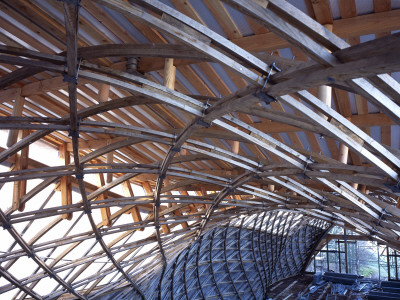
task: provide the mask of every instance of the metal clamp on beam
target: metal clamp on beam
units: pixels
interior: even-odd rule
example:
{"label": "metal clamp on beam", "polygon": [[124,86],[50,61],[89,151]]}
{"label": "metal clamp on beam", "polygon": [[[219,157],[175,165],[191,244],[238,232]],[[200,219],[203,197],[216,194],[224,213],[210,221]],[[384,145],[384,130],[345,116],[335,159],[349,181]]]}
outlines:
{"label": "metal clamp on beam", "polygon": [[31,252],[27,253],[28,258],[32,258],[36,255],[35,254],[33,247],[29,247],[30,251]]}
{"label": "metal clamp on beam", "polygon": [[56,0],[59,2],[63,2],[67,4],[71,4],[76,6],[78,7],[82,6],[80,4],[81,0]]}
{"label": "metal clamp on beam", "polygon": [[385,207],[385,208],[381,213],[379,217],[378,222],[377,221],[376,226],[384,227],[381,225],[381,221],[385,214],[389,214],[387,212],[387,207]]}
{"label": "metal clamp on beam", "polygon": [[[307,166],[311,163],[313,163],[316,161],[313,160],[311,155],[310,155],[307,160],[306,163],[304,170],[304,171],[309,167]],[[309,169],[312,170],[312,168]]]}
{"label": "metal clamp on beam", "polygon": [[[79,62],[77,69],[76,76],[72,76],[66,73],[64,69],[64,73],[62,73],[63,77],[63,81],[66,82],[70,82],[75,84],[76,86],[78,83],[78,78],[81,64],[82,60],[80,57]],[[71,0],[69,1],[73,1],[75,0]],[[81,1],[79,0],[78,0],[79,2]],[[80,7],[80,5],[77,6]]]}
{"label": "metal clamp on beam", "polygon": [[181,151],[181,147],[171,147],[170,151],[173,152],[180,152]]}
{"label": "metal clamp on beam", "polygon": [[324,195],[322,200],[320,201],[322,202],[319,202],[320,207],[321,206],[326,205],[329,200],[327,199],[325,195]]}
{"label": "metal clamp on beam", "polygon": [[204,116],[206,111],[208,108],[209,107],[212,105],[209,103],[209,99],[207,99],[207,102],[206,102],[202,112],[203,117]]}
{"label": "metal clamp on beam", "polygon": [[262,180],[262,178],[259,174],[255,174],[254,173],[253,178],[257,179]]}
{"label": "metal clamp on beam", "polygon": [[281,68],[280,70],[276,65],[276,60],[274,60],[274,61],[271,65],[270,67],[272,71],[273,70],[274,70],[278,72],[281,72]]}
{"label": "metal clamp on beam", "polygon": [[75,77],[67,74],[65,73],[62,74],[63,78],[63,81],[66,82],[74,83],[76,86],[78,83],[78,79],[75,75]]}
{"label": "metal clamp on beam", "polygon": [[392,190],[392,192],[396,193],[400,193],[400,178],[396,185],[392,185],[385,183],[383,184],[387,187]]}
{"label": "metal clamp on beam", "polygon": [[266,78],[263,86],[260,91],[253,94],[253,96],[257,97],[258,98],[262,101],[266,103],[266,104],[270,104],[272,102],[277,102],[277,98],[269,95],[264,92],[266,85],[269,81],[272,71],[273,70],[279,72],[281,71],[276,65],[275,61],[271,64],[270,69]]}
{"label": "metal clamp on beam", "polygon": [[83,210],[85,214],[91,214],[92,212],[90,208],[86,210],[86,209]]}
{"label": "metal clamp on beam", "polygon": [[[299,178],[301,177],[305,179],[311,179],[311,177],[307,176],[305,173],[307,169],[309,164],[314,162],[314,161],[311,156],[312,155],[310,155],[307,160],[302,173],[298,173],[296,174]],[[311,167],[310,170],[312,170]]]}
{"label": "metal clamp on beam", "polygon": [[203,118],[201,118],[197,120],[196,124],[203,126],[207,128],[211,127],[212,124],[210,124],[206,122],[205,122]]}
{"label": "metal clamp on beam", "polygon": [[302,172],[296,173],[296,176],[300,179],[306,179],[310,180],[312,178],[310,177],[309,176],[305,174],[305,170]]}
{"label": "metal clamp on beam", "polygon": [[11,229],[11,225],[8,223],[4,224],[2,224],[3,230],[6,230]]}
{"label": "metal clamp on beam", "polygon": [[270,104],[272,102],[276,102],[278,101],[276,97],[271,96],[267,94],[262,91],[252,94],[254,95],[252,96],[259,98],[259,99],[267,104]]}
{"label": "metal clamp on beam", "polygon": [[84,178],[84,174],[75,174],[76,179],[83,179]]}
{"label": "metal clamp on beam", "polygon": [[75,131],[69,130],[68,132],[68,136],[72,137],[79,138],[80,133],[79,130]]}

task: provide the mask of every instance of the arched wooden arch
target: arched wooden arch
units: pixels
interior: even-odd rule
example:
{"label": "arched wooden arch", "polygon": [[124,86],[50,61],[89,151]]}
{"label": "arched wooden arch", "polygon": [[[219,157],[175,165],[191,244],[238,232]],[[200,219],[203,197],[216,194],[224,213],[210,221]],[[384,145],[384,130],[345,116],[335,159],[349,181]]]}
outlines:
{"label": "arched wooden arch", "polygon": [[[0,186],[13,192],[1,202],[0,219],[7,247],[0,251],[0,292],[15,299],[36,298],[88,299],[108,295],[146,299],[192,297],[262,297],[272,283],[302,270],[306,261],[296,258],[309,253],[323,232],[331,225],[339,225],[400,250],[400,212],[398,203],[400,195],[400,103],[399,62],[400,38],[399,8],[392,8],[390,1],[375,1],[375,13],[358,16],[355,1],[339,2],[341,18],[333,18],[328,1],[308,2],[308,15],[284,0],[206,0],[198,1],[116,0],[12,1],[1,2],[0,63],[0,129],[7,133],[7,141],[0,153],[0,164],[8,169],[0,173]],[[44,143],[60,154],[60,164],[45,163],[31,151]],[[34,271],[28,276],[17,269],[28,256]],[[248,284],[235,285],[238,269]],[[376,38],[359,44],[360,36],[375,34]],[[253,266],[246,265],[244,257],[251,257]],[[293,54],[295,59],[284,57],[285,51]],[[207,282],[200,270],[206,266]],[[48,281],[51,290],[43,292]]]}

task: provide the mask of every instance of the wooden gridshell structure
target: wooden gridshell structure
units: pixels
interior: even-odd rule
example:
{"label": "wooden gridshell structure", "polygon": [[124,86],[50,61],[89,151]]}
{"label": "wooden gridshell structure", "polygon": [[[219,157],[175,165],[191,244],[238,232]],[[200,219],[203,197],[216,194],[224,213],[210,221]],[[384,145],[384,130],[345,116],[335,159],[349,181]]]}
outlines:
{"label": "wooden gridshell structure", "polygon": [[[120,298],[175,298],[174,290],[177,297],[224,298],[225,292],[243,298],[264,294],[271,283],[301,271],[320,236],[331,225],[342,226],[400,250],[399,169],[400,84],[398,80],[400,40],[400,10],[392,9],[391,0],[373,1],[373,13],[358,16],[356,1],[212,0],[193,1],[177,0],[67,0],[59,1],[37,0],[1,0],[0,64],[0,128],[8,131],[7,145],[0,154],[0,163],[11,168],[0,174],[0,183],[12,187],[8,198],[1,200],[0,223],[3,227],[0,260],[0,293],[14,299],[86,299],[117,293]],[[61,164],[45,164],[32,155],[32,147],[44,143],[60,153]],[[236,271],[248,279],[243,285],[225,283],[227,278],[235,278]],[[21,268],[28,262],[36,267],[26,275]],[[340,9],[340,18],[333,18],[332,2]],[[373,34],[374,38],[360,44],[360,36]],[[227,271],[224,275],[215,276],[213,268]],[[267,245],[269,237],[282,247]],[[285,224],[294,221],[296,234]],[[305,5],[305,12],[290,3]],[[87,179],[96,176],[97,185]],[[233,244],[225,250],[220,244]],[[272,254],[280,248],[282,256]],[[242,267],[229,268],[235,263]]]}

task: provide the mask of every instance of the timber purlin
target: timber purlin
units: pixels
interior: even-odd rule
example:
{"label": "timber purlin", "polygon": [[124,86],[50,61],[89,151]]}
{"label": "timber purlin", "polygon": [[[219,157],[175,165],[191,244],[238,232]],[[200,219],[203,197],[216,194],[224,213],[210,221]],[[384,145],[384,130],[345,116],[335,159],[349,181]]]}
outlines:
{"label": "timber purlin", "polygon": [[[266,296],[273,282],[302,273],[328,229],[336,225],[362,234],[363,238],[400,250],[400,175],[400,154],[398,142],[400,119],[399,49],[400,37],[399,9],[390,0],[374,1],[374,12],[358,16],[357,11],[365,9],[360,1],[306,1],[309,16],[285,0],[172,0],[168,2],[153,0],[109,0],[13,1],[0,1],[0,73],[0,129],[8,130],[7,149],[0,148],[0,163],[11,168],[0,174],[1,189],[13,186],[12,197],[1,200],[0,221],[9,242],[2,250],[0,274],[7,282],[0,286],[0,292],[11,299],[85,298],[202,299],[216,298],[259,299]],[[61,165],[40,163],[34,147],[43,143],[61,154]],[[27,257],[37,271],[29,277],[14,269]],[[341,17],[335,19],[329,3],[338,5]],[[46,293],[40,289],[46,279],[54,285]],[[359,44],[366,34],[376,34],[376,39]],[[97,186],[90,183],[92,173],[102,181]],[[47,199],[41,195],[47,188],[54,190]],[[42,251],[50,251],[45,260],[38,256]],[[54,195],[60,191],[62,196],[58,204]],[[121,185],[129,190],[118,193]]]}

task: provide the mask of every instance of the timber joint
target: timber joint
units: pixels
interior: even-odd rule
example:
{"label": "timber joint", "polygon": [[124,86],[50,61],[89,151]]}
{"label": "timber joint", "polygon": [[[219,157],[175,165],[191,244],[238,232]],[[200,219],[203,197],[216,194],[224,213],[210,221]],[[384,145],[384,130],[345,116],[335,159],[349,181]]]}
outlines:
{"label": "timber joint", "polygon": [[81,7],[82,6],[80,4],[81,0],[57,0],[58,2],[62,2],[67,4],[74,5],[77,7]]}

